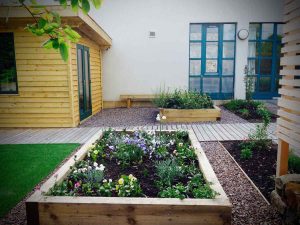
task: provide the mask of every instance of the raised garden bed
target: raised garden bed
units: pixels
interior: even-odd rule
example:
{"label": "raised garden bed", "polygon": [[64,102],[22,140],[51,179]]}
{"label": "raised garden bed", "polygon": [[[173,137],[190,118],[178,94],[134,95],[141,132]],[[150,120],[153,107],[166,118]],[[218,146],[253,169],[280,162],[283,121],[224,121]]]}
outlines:
{"label": "raised garden bed", "polygon": [[[119,154],[124,143],[119,142],[114,145],[107,139],[107,133],[99,132],[92,138],[77,152],[76,157],[70,159],[37,191],[26,201],[28,224],[158,224],[231,224],[231,205],[203,151],[193,131],[177,133],[165,131],[161,134],[155,133],[124,132],[118,131],[111,135],[124,135],[130,139],[125,141],[126,146],[134,144],[143,150],[144,154],[137,163],[132,163],[132,157],[129,161]],[[182,170],[186,176],[174,178],[170,187],[168,183],[169,176],[160,177],[159,173],[158,164],[171,159],[181,163],[176,168]],[[88,189],[84,185],[89,173],[103,171],[105,177],[102,177],[98,187],[94,181],[92,188]],[[153,147],[152,139],[148,140],[147,134],[156,136],[159,146]],[[84,173],[87,169],[87,177],[81,179],[82,183],[75,180]],[[184,187],[174,191],[170,190],[180,185]],[[107,145],[103,145],[103,140],[107,141]],[[104,152],[99,152],[101,145]],[[170,166],[161,171],[169,170]],[[195,182],[195,177],[201,180]],[[146,141],[146,145],[140,140]],[[96,141],[92,148],[90,146]],[[162,150],[163,145],[166,149]],[[190,165],[194,165],[193,169]],[[167,143],[162,140],[167,140]]]}
{"label": "raised garden bed", "polygon": [[160,121],[165,122],[195,122],[212,121],[216,121],[220,119],[221,117],[221,110],[219,107],[215,106],[211,109],[172,109],[162,108],[160,109],[160,113],[161,117],[165,115],[166,119]]}
{"label": "raised garden bed", "polygon": [[241,156],[241,152],[240,141],[223,141],[222,144],[233,157],[240,166],[248,176],[258,188],[267,200],[270,200],[270,193],[274,190],[275,184],[274,180],[276,172],[277,148],[277,144],[272,144],[269,149],[265,149],[255,150],[252,153],[252,157],[248,159],[243,159]]}

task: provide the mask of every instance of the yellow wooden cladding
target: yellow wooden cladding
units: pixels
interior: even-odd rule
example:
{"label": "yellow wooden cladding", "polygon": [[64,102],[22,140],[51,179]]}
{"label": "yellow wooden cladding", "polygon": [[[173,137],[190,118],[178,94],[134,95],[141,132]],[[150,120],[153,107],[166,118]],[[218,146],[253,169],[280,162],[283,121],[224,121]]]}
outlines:
{"label": "yellow wooden cladding", "polygon": [[279,109],[277,114],[281,117],[277,121],[277,135],[279,139],[277,162],[277,176],[282,175],[287,173],[287,158],[289,146],[300,153],[300,96],[299,87],[300,85],[299,80],[300,72],[299,68],[300,60],[299,56],[300,52],[299,44],[300,40],[300,21],[299,17],[300,7],[300,0],[291,0],[289,1],[285,1],[284,14],[284,21],[286,22],[283,27],[284,34],[283,43],[284,41],[284,46],[281,51],[283,54],[281,61],[282,70],[280,72],[282,78],[279,82],[281,86],[279,90],[281,97],[278,102]]}
{"label": "yellow wooden cladding", "polygon": [[[46,40],[46,37],[36,37],[22,29],[4,30],[0,30],[0,32],[14,32],[16,62],[17,68],[18,94],[11,95],[3,94],[0,95],[0,127],[76,127],[79,123],[78,89],[77,70],[77,64],[76,45],[70,43],[70,58],[68,62],[63,61],[58,51],[54,50],[48,50],[41,47],[42,42]],[[82,38],[80,43],[90,48],[91,56],[91,66],[94,70],[91,70],[91,89],[93,108],[93,114],[97,113],[103,108],[102,97],[101,57],[101,51],[99,46],[87,38]]]}

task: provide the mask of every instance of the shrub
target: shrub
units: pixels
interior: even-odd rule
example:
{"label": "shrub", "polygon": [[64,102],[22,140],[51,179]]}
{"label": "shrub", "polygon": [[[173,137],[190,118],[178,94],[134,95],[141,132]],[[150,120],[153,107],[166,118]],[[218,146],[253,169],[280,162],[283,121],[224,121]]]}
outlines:
{"label": "shrub", "polygon": [[252,158],[252,152],[251,148],[247,147],[245,149],[244,147],[241,151],[241,155],[240,155],[242,159],[248,159]]}
{"label": "shrub", "polygon": [[262,117],[264,124],[265,128],[266,127],[270,124],[271,120],[271,114],[266,108],[262,103],[262,105],[258,105],[257,110],[257,114]]}
{"label": "shrub", "polygon": [[200,198],[211,199],[215,197],[217,193],[212,189],[210,187],[208,184],[204,184],[206,185],[200,186],[199,187],[192,190],[192,194],[194,198]]}
{"label": "shrub", "polygon": [[190,91],[176,90],[173,92],[168,92],[164,91],[160,92],[154,100],[153,103],[158,107],[163,108],[184,109],[200,109],[213,108],[213,103],[210,97],[210,96],[196,92]]}
{"label": "shrub", "polygon": [[297,156],[292,153],[289,156],[288,163],[289,169],[291,173],[295,173],[299,174],[300,172],[300,157]]}
{"label": "shrub", "polygon": [[157,182],[158,187],[161,188],[165,186],[171,186],[174,182],[174,181],[178,179],[184,175],[184,171],[183,170],[174,159],[168,159],[164,161],[160,161],[155,164],[156,169],[156,173],[159,179]]}
{"label": "shrub", "polygon": [[249,117],[250,115],[250,113],[248,109],[240,109],[239,112],[242,116],[243,117]]}
{"label": "shrub", "polygon": [[250,140],[252,146],[251,149],[254,150],[252,149],[264,150],[268,148],[271,143],[272,142],[268,139],[268,135],[267,128],[264,124],[258,124],[260,125],[256,125],[256,129],[252,134],[251,132],[248,136]]}

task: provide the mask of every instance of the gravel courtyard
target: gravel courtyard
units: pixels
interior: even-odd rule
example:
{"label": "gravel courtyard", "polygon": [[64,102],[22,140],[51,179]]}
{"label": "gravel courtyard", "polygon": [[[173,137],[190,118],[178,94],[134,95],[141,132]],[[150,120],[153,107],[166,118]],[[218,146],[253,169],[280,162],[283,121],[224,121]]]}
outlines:
{"label": "gravel courtyard", "polygon": [[[160,111],[156,108],[116,108],[114,109],[105,109],[83,122],[79,127],[99,127],[104,126],[109,127],[132,126],[143,126],[159,124],[155,120],[157,114]],[[247,121],[239,117],[227,110],[222,107],[219,107],[222,109],[221,114],[221,120],[214,122],[204,122],[207,123],[246,123]]]}

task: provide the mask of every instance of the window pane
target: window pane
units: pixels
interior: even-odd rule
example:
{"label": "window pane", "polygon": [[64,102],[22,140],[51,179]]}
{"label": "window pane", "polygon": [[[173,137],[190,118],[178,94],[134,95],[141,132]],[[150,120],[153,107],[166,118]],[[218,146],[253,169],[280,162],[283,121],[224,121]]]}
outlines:
{"label": "window pane", "polygon": [[224,77],[226,78],[222,78],[222,93],[233,93],[233,77]]}
{"label": "window pane", "polygon": [[254,57],[258,56],[258,53],[259,49],[258,51],[259,44],[256,42],[249,42],[248,47],[248,57]]}
{"label": "window pane", "polygon": [[223,40],[234,40],[235,38],[235,24],[224,24],[223,29]]}
{"label": "window pane", "polygon": [[203,92],[206,93],[219,93],[219,82],[220,84],[219,80],[221,79],[217,78],[203,78]]}
{"label": "window pane", "polygon": [[217,41],[218,39],[218,27],[216,26],[208,26],[207,29],[207,41]]}
{"label": "window pane", "polygon": [[202,78],[196,77],[190,77],[189,82],[189,87],[190,91],[195,91],[200,92],[200,79]]}
{"label": "window pane", "polygon": [[265,75],[270,75],[272,71],[272,59],[261,59],[260,68],[260,74]]}
{"label": "window pane", "polygon": [[269,77],[261,77],[259,81],[259,91],[262,92],[269,92],[271,89],[271,78]]}
{"label": "window pane", "polygon": [[201,43],[190,43],[190,58],[201,58]]}
{"label": "window pane", "polygon": [[233,75],[234,73],[234,60],[223,60],[222,66],[223,72],[222,71],[223,75]]}
{"label": "window pane", "polygon": [[192,24],[190,27],[190,40],[201,40],[202,30],[202,25],[196,24]]}
{"label": "window pane", "polygon": [[258,59],[251,59],[249,60],[248,61],[248,74],[251,75],[257,75],[258,73]]}
{"label": "window pane", "polygon": [[207,43],[206,44],[206,58],[217,58],[218,56],[218,43],[216,42],[209,42]]}
{"label": "window pane", "polygon": [[261,42],[261,56],[272,56],[273,44],[272,42]]}
{"label": "window pane", "polygon": [[3,93],[16,93],[17,91],[17,75],[15,63],[14,42],[13,33],[0,33],[0,94]]}
{"label": "window pane", "polygon": [[249,40],[257,40],[259,37],[260,24],[250,24],[249,29]]}
{"label": "window pane", "polygon": [[281,41],[281,40],[283,36],[283,24],[277,24],[277,40],[280,41]]}
{"label": "window pane", "polygon": [[218,64],[217,60],[206,60],[206,72],[209,73],[217,73],[218,71],[217,66],[218,68]]}
{"label": "window pane", "polygon": [[190,75],[200,75],[201,73],[201,60],[190,60]]}
{"label": "window pane", "polygon": [[223,42],[223,58],[233,58],[234,56],[234,47],[235,43],[233,42]]}
{"label": "window pane", "polygon": [[262,39],[267,40],[271,39],[273,38],[274,24],[270,24],[272,23],[268,24],[262,24]]}

